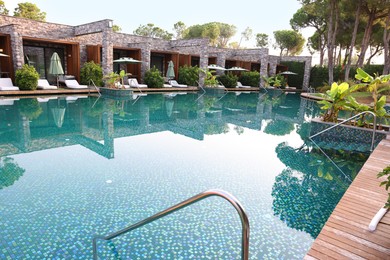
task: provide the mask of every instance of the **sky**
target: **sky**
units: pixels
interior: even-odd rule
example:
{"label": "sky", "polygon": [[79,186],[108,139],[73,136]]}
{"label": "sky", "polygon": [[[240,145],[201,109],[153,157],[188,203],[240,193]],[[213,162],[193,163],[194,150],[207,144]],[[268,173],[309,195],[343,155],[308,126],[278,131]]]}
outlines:
{"label": "sky", "polygon": [[[5,5],[12,16],[14,9],[18,3],[28,2],[36,4],[41,11],[46,12],[46,21],[49,22],[71,25],[79,25],[105,19],[112,19],[114,24],[122,28],[122,33],[127,33],[131,34],[141,25],[145,25],[151,23],[169,32],[174,33],[173,29],[173,25],[181,20],[187,27],[197,24],[202,24],[210,22],[220,22],[235,25],[237,28],[237,33],[233,40],[239,42],[241,34],[247,27],[251,28],[254,35],[258,33],[267,33],[271,39],[274,31],[279,30],[291,29],[289,22],[293,15],[300,7],[299,0],[242,0],[238,1],[198,0],[191,1],[175,0],[164,0],[160,1],[154,0],[116,0],[112,1],[92,0],[69,0],[65,1],[43,0],[4,0]],[[242,43],[246,48],[255,47],[255,37],[253,36],[251,41]]]}

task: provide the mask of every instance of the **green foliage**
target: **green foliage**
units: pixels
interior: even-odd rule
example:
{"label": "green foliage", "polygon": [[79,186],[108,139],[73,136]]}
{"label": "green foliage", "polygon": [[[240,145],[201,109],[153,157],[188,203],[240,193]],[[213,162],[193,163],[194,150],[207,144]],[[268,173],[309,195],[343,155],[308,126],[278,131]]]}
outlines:
{"label": "green foliage", "polygon": [[298,89],[302,89],[303,84],[305,67],[305,63],[303,62],[288,61],[284,61],[280,64],[287,66],[289,71],[291,71],[297,73],[297,75],[288,75],[287,80],[288,86],[292,87],[296,87]]}
{"label": "green foliage", "polygon": [[112,27],[113,32],[121,32],[122,30],[122,29],[119,25],[115,25],[115,23]]}
{"label": "green foliage", "polygon": [[178,39],[182,39],[186,30],[186,25],[181,21],[178,22],[174,24],[174,28],[173,28],[176,33],[176,34],[175,38]]}
{"label": "green foliage", "polygon": [[256,35],[256,47],[264,48],[268,47],[268,35],[264,33],[259,33],[257,34]]}
{"label": "green foliage", "polygon": [[148,37],[159,38],[166,40],[171,40],[173,36],[173,34],[166,31],[156,26],[152,23],[150,23],[146,25],[141,25],[135,30],[132,32],[136,35],[144,36]]}
{"label": "green foliage", "polygon": [[145,77],[144,78],[145,84],[146,84],[151,88],[162,88],[164,84],[164,80],[162,76],[161,77],[161,72],[155,67],[153,67],[145,73]]}
{"label": "green foliage", "polygon": [[323,120],[326,122],[337,122],[338,118],[338,115],[341,110],[347,110],[352,111],[354,108],[350,101],[356,102],[352,96],[350,96],[351,93],[357,91],[359,87],[358,86],[354,86],[350,88],[349,84],[345,82],[341,83],[342,84],[333,83],[330,90],[326,91],[326,93],[321,95],[323,100],[317,102],[322,105],[321,109],[326,111],[323,114]]}
{"label": "green foliage", "polygon": [[108,75],[105,75],[103,79],[105,81],[106,85],[106,87],[112,88],[116,88],[116,87],[120,81],[120,77],[118,73],[112,72]]}
{"label": "green foliage", "polygon": [[305,41],[304,37],[299,32],[292,30],[280,30],[274,32],[274,37],[276,42],[274,46],[280,48],[280,55],[282,56],[284,51],[285,56],[292,55],[298,55],[302,52]]}
{"label": "green foliage", "polygon": [[30,120],[32,120],[38,118],[41,113],[43,112],[42,108],[37,100],[38,99],[21,99],[18,103],[19,110],[22,116],[24,116]]}
{"label": "green foliage", "polygon": [[257,71],[251,71],[249,72],[242,72],[239,78],[239,80],[244,86],[248,86],[257,87],[259,86],[260,78],[260,73]]}
{"label": "green foliage", "polygon": [[237,85],[238,77],[230,72],[226,73],[228,74],[224,74],[218,77],[217,79],[227,88],[235,88]]}
{"label": "green foliage", "polygon": [[38,83],[39,75],[33,66],[28,65],[24,64],[21,69],[16,70],[15,79],[16,86],[17,86],[22,90],[36,90],[37,88]]}
{"label": "green foliage", "polygon": [[191,26],[185,30],[183,37],[184,39],[199,38],[210,38],[210,45],[220,47],[226,47],[230,39],[235,35],[236,31],[236,26],[217,22],[213,22],[200,25],[199,24]]}
{"label": "green foliage", "polygon": [[1,157],[0,160],[0,189],[13,185],[21,176],[23,176],[25,169],[21,168],[15,161],[14,163],[14,159],[10,157]]}
{"label": "green foliage", "polygon": [[219,83],[217,79],[217,76],[212,74],[212,72],[208,70],[204,71],[205,75],[206,74],[204,82],[204,86],[213,87],[215,87],[219,85]]}
{"label": "green foliage", "polygon": [[[379,178],[383,177],[387,177],[387,180],[381,182],[380,185],[385,187],[386,191],[389,191],[390,183],[390,166],[385,167],[380,173],[378,173],[377,177]],[[388,194],[388,198],[386,204],[385,203],[385,208],[390,209],[390,191]]]}
{"label": "green foliage", "polygon": [[266,84],[266,86],[271,86],[276,87],[285,88],[287,84],[286,78],[282,75],[278,74],[277,75],[268,77],[263,77],[264,80]]}
{"label": "green foliage", "polygon": [[5,1],[0,1],[0,14],[3,15],[7,15],[9,14],[9,10],[7,9],[6,8],[4,2]]}
{"label": "green foliage", "polygon": [[92,84],[90,83],[91,79],[95,84],[97,86],[103,86],[103,72],[101,66],[98,64],[94,63],[94,61],[90,61],[92,62],[86,62],[83,66],[80,71],[80,80],[81,84],[88,85]]}
{"label": "green foliage", "polygon": [[185,65],[186,66],[179,67],[179,71],[178,80],[179,83],[188,85],[189,86],[196,86],[198,85],[197,81],[199,80],[199,68],[196,66],[193,67]]}
{"label": "green foliage", "polygon": [[386,106],[386,96],[381,94],[382,92],[390,90],[390,74],[386,75],[378,76],[373,77],[363,70],[358,67],[355,77],[358,81],[359,79],[362,83],[358,85],[365,87],[369,94],[370,92],[373,99],[373,105],[370,110],[375,113],[378,117],[382,117],[386,115],[385,104]]}
{"label": "green foliage", "polygon": [[46,19],[46,13],[41,11],[35,4],[27,2],[23,3],[18,3],[18,8],[17,6],[14,10],[14,16],[17,17],[21,17],[39,21],[45,21]]}

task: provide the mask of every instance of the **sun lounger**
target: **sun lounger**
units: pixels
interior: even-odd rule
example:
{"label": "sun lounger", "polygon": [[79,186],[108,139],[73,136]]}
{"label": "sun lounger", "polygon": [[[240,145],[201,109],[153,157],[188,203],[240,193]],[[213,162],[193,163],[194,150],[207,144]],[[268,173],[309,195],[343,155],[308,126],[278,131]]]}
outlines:
{"label": "sun lounger", "polygon": [[12,78],[0,78],[0,91],[15,91],[19,90],[19,88],[15,86],[14,87],[11,79]]}
{"label": "sun lounger", "polygon": [[169,84],[173,87],[185,88],[188,87],[188,86],[184,84],[180,84],[175,80],[171,80],[170,79]]}
{"label": "sun lounger", "polygon": [[38,85],[37,87],[38,89],[49,90],[57,89],[57,86],[51,85],[49,83],[46,79],[38,79]]}
{"label": "sun lounger", "polygon": [[242,83],[238,81],[237,84],[236,88],[251,88],[251,86],[248,86],[242,85]]}
{"label": "sun lounger", "polygon": [[138,88],[142,88],[149,87],[145,84],[139,84],[136,78],[130,78],[129,80],[128,78],[129,86],[132,87]]}
{"label": "sun lounger", "polygon": [[86,89],[89,87],[86,85],[80,85],[77,80],[65,80],[65,84],[67,88],[76,89]]}

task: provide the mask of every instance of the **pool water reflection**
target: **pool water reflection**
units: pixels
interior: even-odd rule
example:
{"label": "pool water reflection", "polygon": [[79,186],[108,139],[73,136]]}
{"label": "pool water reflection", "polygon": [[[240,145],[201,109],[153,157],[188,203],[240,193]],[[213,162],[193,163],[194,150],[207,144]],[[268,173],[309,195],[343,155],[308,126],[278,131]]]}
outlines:
{"label": "pool water reflection", "polygon": [[[182,94],[135,96],[130,100],[121,101],[94,97],[83,98],[21,99],[0,107],[0,258],[49,258],[92,259],[92,238],[96,235],[106,235],[143,219],[207,189],[223,189],[239,199],[248,213],[251,227],[250,242],[250,259],[269,258],[302,259],[337,203],[368,156],[339,150],[326,149],[327,154],[337,163],[340,170],[306,139],[310,132],[309,119],[319,114],[315,103],[302,99],[299,95],[271,92],[266,94],[260,93],[222,93],[218,95]],[[241,223],[234,209],[221,198],[210,198],[108,243],[102,241],[98,242],[99,256],[103,259],[186,259],[190,258],[235,259],[240,256],[241,243]]]}

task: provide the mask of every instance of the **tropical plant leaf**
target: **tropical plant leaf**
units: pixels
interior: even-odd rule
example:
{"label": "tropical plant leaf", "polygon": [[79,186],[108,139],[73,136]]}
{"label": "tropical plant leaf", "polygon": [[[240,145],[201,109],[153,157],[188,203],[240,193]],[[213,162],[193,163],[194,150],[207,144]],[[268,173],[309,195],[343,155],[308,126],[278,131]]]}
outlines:
{"label": "tropical plant leaf", "polygon": [[357,75],[356,73],[355,78],[364,82],[371,82],[373,79],[373,77],[371,76],[363,70],[361,68],[357,68]]}

